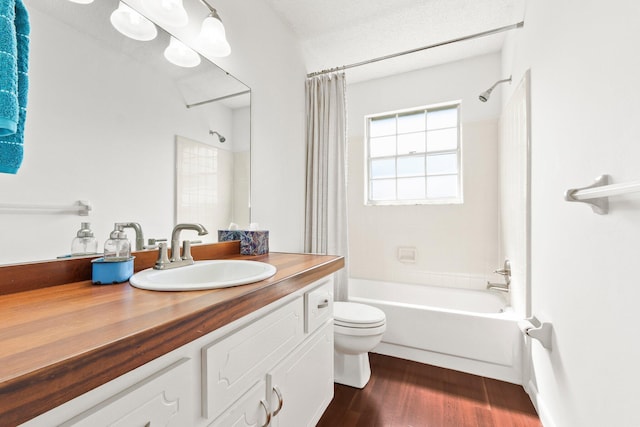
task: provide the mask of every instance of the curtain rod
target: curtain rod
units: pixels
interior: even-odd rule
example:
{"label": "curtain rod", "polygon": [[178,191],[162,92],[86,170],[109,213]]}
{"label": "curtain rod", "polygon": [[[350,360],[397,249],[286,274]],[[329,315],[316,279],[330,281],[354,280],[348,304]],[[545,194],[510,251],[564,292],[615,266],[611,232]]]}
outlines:
{"label": "curtain rod", "polygon": [[368,60],[350,64],[307,74],[307,78],[309,78],[332,72],[344,70],[361,66],[417,52],[454,43],[487,36],[514,29],[521,28],[525,25],[523,21],[517,23],[474,34],[453,39],[426,46],[383,56]]}
{"label": "curtain rod", "polygon": [[206,104],[215,102],[243,95],[248,94],[252,91],[250,90],[245,90],[247,91],[243,91],[224,96],[194,103],[192,104],[186,104],[186,108],[188,109]]}

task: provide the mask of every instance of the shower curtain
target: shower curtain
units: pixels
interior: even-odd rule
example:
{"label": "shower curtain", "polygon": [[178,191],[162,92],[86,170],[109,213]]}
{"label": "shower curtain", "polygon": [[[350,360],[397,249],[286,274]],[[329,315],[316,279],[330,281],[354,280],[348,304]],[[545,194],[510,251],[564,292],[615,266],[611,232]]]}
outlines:
{"label": "shower curtain", "polygon": [[348,298],[348,274],[347,257],[348,253],[346,185],[346,103],[345,74],[344,72],[318,76],[306,80],[306,138],[307,152],[305,229],[304,246],[305,252],[345,256],[345,268],[335,274],[334,299],[342,302]]}

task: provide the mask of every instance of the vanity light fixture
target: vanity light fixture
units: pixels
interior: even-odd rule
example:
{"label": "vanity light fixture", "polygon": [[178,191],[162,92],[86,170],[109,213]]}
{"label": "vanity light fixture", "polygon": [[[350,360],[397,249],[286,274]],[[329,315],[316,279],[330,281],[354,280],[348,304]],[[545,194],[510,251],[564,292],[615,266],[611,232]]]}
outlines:
{"label": "vanity light fixture", "polygon": [[159,24],[177,28],[186,26],[188,22],[188,15],[183,5],[183,0],[143,0],[142,3],[146,10],[149,14],[150,18]]}
{"label": "vanity light fixture", "polygon": [[152,22],[127,5],[120,1],[117,9],[110,15],[110,20],[115,29],[124,35],[135,40],[144,41],[153,40],[157,35],[157,31],[156,27]]}
{"label": "vanity light fixture", "polygon": [[226,57],[231,53],[231,49],[226,37],[225,29],[220,17],[215,9],[205,0],[199,0],[211,11],[202,24],[200,33],[196,39],[196,46],[206,54],[215,57]]}
{"label": "vanity light fixture", "polygon": [[188,68],[194,67],[200,64],[201,60],[197,52],[196,52],[171,35],[169,46],[165,49],[164,54],[165,58],[170,62],[178,66]]}

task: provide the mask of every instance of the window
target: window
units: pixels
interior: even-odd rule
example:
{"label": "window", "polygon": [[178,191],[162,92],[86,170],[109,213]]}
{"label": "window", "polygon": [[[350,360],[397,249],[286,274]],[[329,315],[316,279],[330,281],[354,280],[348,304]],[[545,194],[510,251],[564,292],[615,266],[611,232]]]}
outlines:
{"label": "window", "polygon": [[459,120],[459,103],[455,103],[370,116],[366,117],[367,144],[366,155],[367,169],[366,190],[366,205],[390,205],[444,203],[462,203],[461,178],[461,158]]}

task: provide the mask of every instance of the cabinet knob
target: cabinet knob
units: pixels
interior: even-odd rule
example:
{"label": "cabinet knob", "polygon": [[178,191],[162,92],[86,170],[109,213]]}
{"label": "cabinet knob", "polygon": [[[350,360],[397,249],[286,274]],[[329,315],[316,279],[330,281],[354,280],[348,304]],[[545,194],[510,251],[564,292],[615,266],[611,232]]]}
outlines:
{"label": "cabinet knob", "polygon": [[273,390],[276,394],[278,398],[278,407],[272,414],[275,418],[278,414],[281,410],[283,406],[283,399],[282,395],[278,386],[273,386]]}
{"label": "cabinet knob", "polygon": [[265,427],[269,426],[271,420],[271,416],[272,416],[267,404],[264,400],[261,400],[260,403],[265,413],[266,417],[266,421],[264,425],[261,427]]}

